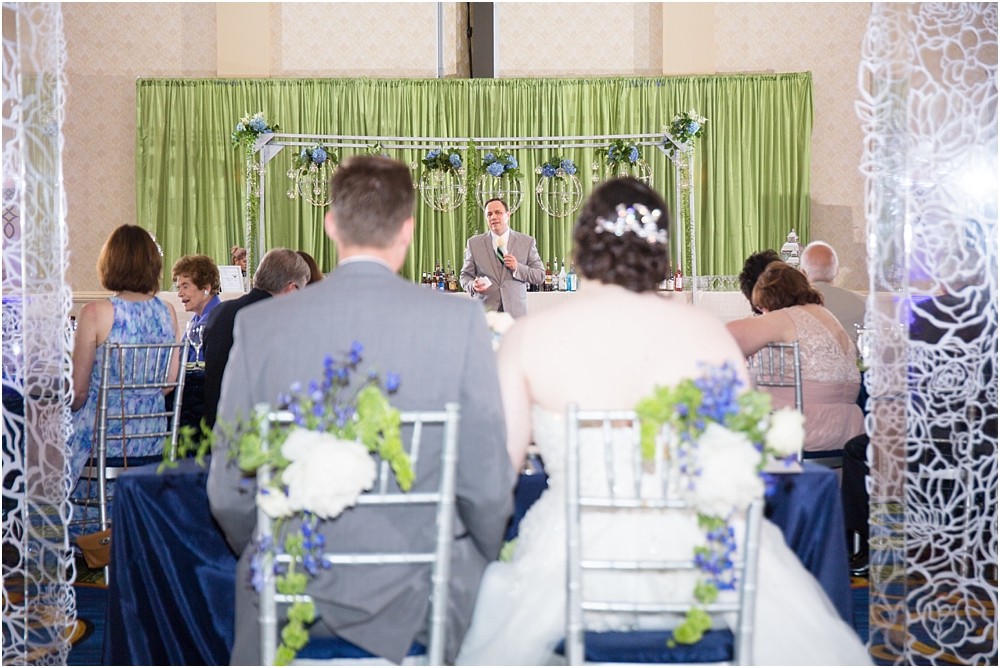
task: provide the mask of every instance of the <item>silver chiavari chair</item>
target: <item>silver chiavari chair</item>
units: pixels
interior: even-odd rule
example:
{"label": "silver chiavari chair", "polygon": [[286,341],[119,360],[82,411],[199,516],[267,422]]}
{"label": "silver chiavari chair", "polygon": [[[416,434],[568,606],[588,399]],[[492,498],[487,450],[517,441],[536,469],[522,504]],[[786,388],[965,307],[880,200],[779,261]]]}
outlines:
{"label": "silver chiavari chair", "polygon": [[801,367],[799,341],[795,340],[789,343],[769,343],[755,354],[748,358],[748,366],[751,378],[757,387],[787,387],[794,388],[795,404],[797,410],[802,411],[803,406]]}
{"label": "silver chiavari chair", "polygon": [[[441,469],[438,491],[401,493],[390,491],[389,480],[391,470],[388,461],[379,461],[377,489],[359,496],[357,506],[395,507],[411,505],[436,506],[436,527],[435,548],[433,552],[375,553],[323,553],[324,560],[336,567],[368,565],[431,564],[431,606],[426,665],[439,666],[444,664],[448,599],[448,586],[453,536],[460,405],[456,403],[447,403],[443,411],[416,411],[400,413],[401,427],[412,425],[409,452],[412,468],[416,471],[420,453],[423,426],[441,424],[444,432],[441,453]],[[264,665],[274,665],[278,634],[277,603],[294,603],[296,597],[277,594],[271,564],[266,557],[262,566],[267,575],[260,597],[259,620],[261,632],[261,658]],[[290,425],[295,417],[289,411],[273,411],[265,404],[259,404],[256,409],[260,421],[262,441],[266,449],[268,434],[273,424]],[[257,516],[257,537],[272,536],[272,520],[258,507]],[[270,467],[266,465],[257,470],[258,485],[265,486],[270,479]],[[278,563],[291,561],[289,555],[278,555]],[[335,659],[337,666],[353,662],[342,659]],[[372,660],[360,660],[356,662],[370,664]],[[307,594],[299,600],[312,600]]]}
{"label": "silver chiavari chair", "polygon": [[[583,578],[586,571],[646,572],[692,571],[698,568],[693,559],[685,560],[588,559],[583,553],[581,530],[581,513],[597,509],[661,512],[668,509],[685,510],[689,507],[684,500],[670,493],[670,466],[664,437],[657,438],[655,469],[659,471],[659,497],[642,496],[641,484],[643,469],[640,422],[634,411],[580,411],[574,403],[567,407],[566,441],[567,445],[567,605],[565,652],[568,665],[585,664],[585,613],[685,614],[691,605],[687,602],[637,603],[633,601],[592,601],[584,598]],[[763,499],[757,499],[748,508],[745,538],[734,567],[739,579],[739,601],[732,603],[713,603],[703,607],[712,616],[735,612],[738,617],[731,660],[734,665],[751,665],[760,531],[763,513]],[[607,495],[583,496],[581,491],[580,460],[580,439],[581,429],[602,429]],[[632,438],[631,466],[633,482],[632,489],[623,494],[624,485],[616,485],[614,439],[615,423],[630,422]],[[623,663],[628,661],[608,657],[608,662]]]}
{"label": "silver chiavari chair", "polygon": [[[81,479],[97,480],[98,527],[101,532],[112,526],[107,512],[112,498],[108,494],[108,482],[117,478],[129,467],[128,439],[170,438],[165,447],[169,449],[171,460],[176,458],[185,379],[182,360],[186,359],[189,345],[186,340],[180,343],[138,344],[105,343],[103,352],[95,427],[95,446],[90,460],[81,473]],[[149,392],[161,392],[172,387],[175,394],[173,409],[148,413],[126,413],[126,398],[131,393],[142,391]],[[129,432],[128,426],[136,420],[166,419],[166,429],[157,431]],[[122,457],[109,459],[107,454],[109,441],[122,441]],[[171,381],[172,359],[176,353],[178,362],[176,377]],[[92,498],[74,500],[75,505],[89,507]],[[113,422],[120,425],[119,433],[111,433],[108,428]],[[112,395],[118,397],[118,407],[110,407]],[[134,459],[132,465],[140,465],[150,458]],[[85,518],[71,523],[86,525],[89,521]],[[109,582],[109,568],[105,567],[105,583]],[[157,461],[162,455],[155,455]]]}

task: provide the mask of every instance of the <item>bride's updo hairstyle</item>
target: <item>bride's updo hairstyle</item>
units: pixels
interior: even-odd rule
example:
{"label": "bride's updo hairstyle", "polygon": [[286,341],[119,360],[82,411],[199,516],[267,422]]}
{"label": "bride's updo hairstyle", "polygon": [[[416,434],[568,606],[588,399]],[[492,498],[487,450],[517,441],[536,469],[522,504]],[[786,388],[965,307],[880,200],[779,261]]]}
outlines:
{"label": "bride's updo hairstyle", "polygon": [[[633,292],[656,291],[669,272],[669,226],[666,202],[653,190],[633,178],[618,178],[606,182],[597,187],[587,200],[577,220],[573,234],[575,247],[574,254],[577,271],[586,278],[621,286]],[[629,209],[633,209],[635,229],[643,225],[642,218],[646,218],[645,230],[638,232],[627,224],[627,219],[621,215]],[[619,233],[612,229],[617,224]]]}

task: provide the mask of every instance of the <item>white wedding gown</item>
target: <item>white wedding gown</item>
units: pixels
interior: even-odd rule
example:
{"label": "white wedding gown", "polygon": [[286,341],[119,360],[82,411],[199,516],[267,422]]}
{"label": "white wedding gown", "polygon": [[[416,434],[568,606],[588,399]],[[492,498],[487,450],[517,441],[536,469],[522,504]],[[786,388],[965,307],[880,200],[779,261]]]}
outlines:
{"label": "white wedding gown", "polygon": [[[534,435],[549,476],[549,488],[524,516],[511,562],[490,564],[482,580],[472,621],[455,664],[460,665],[544,665],[564,662],[552,650],[565,635],[565,427],[561,417],[535,405],[532,417]],[[871,664],[870,657],[854,630],[843,621],[814,577],[808,573],[785,543],[781,531],[765,519],[762,529],[752,662],[759,665],[826,664],[853,665]],[[693,546],[705,540],[694,513],[671,510],[637,516],[627,510],[587,511],[582,515],[583,553],[588,558],[691,559]],[[649,574],[586,573],[583,588],[587,599],[646,601],[690,601],[698,573]],[[607,482],[600,431],[590,429],[581,436],[581,494],[607,496]],[[637,628],[671,628],[679,623],[681,617],[639,615],[603,614],[587,618],[587,628],[599,630],[625,630]],[[630,431],[615,430],[616,490],[632,490]],[[658,476],[645,474],[642,481],[644,496],[652,491]],[[737,521],[737,540],[741,540],[743,525]],[[736,597],[730,590],[719,597]]]}

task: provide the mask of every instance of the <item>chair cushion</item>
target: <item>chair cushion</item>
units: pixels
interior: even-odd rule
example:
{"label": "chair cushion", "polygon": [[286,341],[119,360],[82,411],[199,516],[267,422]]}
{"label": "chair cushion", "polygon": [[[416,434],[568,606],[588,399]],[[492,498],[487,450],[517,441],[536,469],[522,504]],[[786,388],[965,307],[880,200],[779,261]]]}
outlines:
{"label": "chair cushion", "polygon": [[[163,461],[163,454],[155,454],[157,455],[137,456],[131,456],[127,457],[127,463],[129,468],[139,467],[150,464],[159,463]],[[106,457],[106,466],[110,468],[123,468],[126,462],[126,457]],[[86,466],[96,468],[97,464],[96,457],[88,460]]]}
{"label": "chair cushion", "polygon": [[[306,646],[297,653],[296,658],[301,659],[321,660],[336,659],[356,659],[377,658],[376,656],[357,646],[339,637],[334,636],[330,637],[314,637],[310,639]],[[413,642],[407,656],[418,656],[426,654],[426,648],[421,643]]]}
{"label": "chair cushion", "polygon": [[814,451],[802,451],[802,457],[804,460],[833,458],[838,457],[843,457],[844,453],[844,449],[840,449],[836,450]]}
{"label": "chair cushion", "polygon": [[[708,630],[700,641],[693,645],[677,644],[673,647],[667,647],[667,640],[673,636],[669,630],[626,632],[585,632],[585,661],[599,663],[707,663],[731,661],[733,656],[734,638],[730,630]],[[566,641],[561,641],[555,650],[557,654],[564,655]]]}

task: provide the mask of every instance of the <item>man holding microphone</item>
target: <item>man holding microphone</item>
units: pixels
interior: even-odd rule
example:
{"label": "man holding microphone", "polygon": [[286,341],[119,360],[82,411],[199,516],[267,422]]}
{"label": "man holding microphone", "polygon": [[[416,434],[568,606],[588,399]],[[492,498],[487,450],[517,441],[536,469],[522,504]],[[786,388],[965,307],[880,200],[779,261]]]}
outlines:
{"label": "man holding microphone", "polygon": [[471,295],[484,301],[486,308],[507,313],[515,318],[527,314],[527,284],[541,284],[544,280],[545,272],[533,237],[509,229],[510,213],[505,202],[497,197],[487,202],[485,212],[489,232],[472,237],[468,240],[460,280],[463,289]]}

